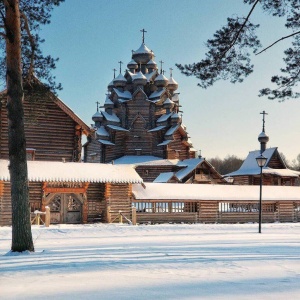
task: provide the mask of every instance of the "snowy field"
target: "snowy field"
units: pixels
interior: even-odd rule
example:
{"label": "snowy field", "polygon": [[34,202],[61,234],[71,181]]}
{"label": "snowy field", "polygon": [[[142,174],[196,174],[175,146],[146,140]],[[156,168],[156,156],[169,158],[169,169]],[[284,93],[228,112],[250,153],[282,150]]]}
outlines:
{"label": "snowy field", "polygon": [[33,231],[36,253],[9,254],[11,234],[11,227],[0,227],[0,299],[142,299],[273,299],[300,299],[300,223],[290,224],[262,224],[262,234],[257,234],[258,224],[212,225],[203,224],[187,225],[155,225],[133,226],[117,224],[70,225],[53,225],[49,228],[33,226]]}

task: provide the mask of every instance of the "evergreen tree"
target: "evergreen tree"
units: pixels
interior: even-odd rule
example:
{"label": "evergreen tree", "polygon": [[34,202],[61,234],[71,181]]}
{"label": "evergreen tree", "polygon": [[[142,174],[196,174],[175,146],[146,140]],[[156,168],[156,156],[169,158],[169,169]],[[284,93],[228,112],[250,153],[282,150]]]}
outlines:
{"label": "evergreen tree", "polygon": [[[284,56],[285,67],[281,69],[282,75],[276,75],[271,78],[271,82],[275,84],[276,88],[264,88],[260,90],[260,96],[266,95],[270,99],[277,99],[282,102],[286,99],[299,97],[300,95],[296,88],[300,79],[300,0],[243,0],[244,3],[251,6],[250,10],[247,16],[240,16],[232,17],[227,19],[227,24],[220,29],[216,31],[212,39],[209,39],[206,44],[208,50],[204,58],[199,62],[186,65],[176,64],[183,74],[190,76],[194,76],[201,81],[197,84],[204,89],[211,86],[218,80],[222,79],[229,80],[233,83],[242,82],[247,76],[253,72],[253,64],[251,64],[251,52],[257,55],[267,50],[276,44],[287,39],[291,39],[291,46],[284,51],[285,57]],[[255,10],[260,8],[265,12],[275,17],[285,17],[286,21],[285,26],[290,30],[290,34],[279,38],[267,47],[261,50],[261,44],[255,30],[260,26],[251,22],[251,16]]]}
{"label": "evergreen tree", "polygon": [[24,115],[22,102],[24,95],[24,90],[23,86],[31,86],[35,80],[35,76],[46,81],[45,83],[49,89],[54,89],[60,86],[55,85],[54,79],[50,73],[51,69],[55,68],[55,60],[49,56],[43,56],[39,47],[43,40],[37,35],[41,25],[50,23],[51,12],[54,6],[58,5],[65,0],[0,0],[0,27],[4,29],[0,34],[3,39],[0,45],[1,57],[0,66],[1,76],[6,76],[6,90],[8,121],[9,165],[11,188],[12,212],[12,243],[11,250],[19,252],[28,250],[34,252],[34,247],[32,237],[30,220],[26,150],[26,142],[24,128]]}

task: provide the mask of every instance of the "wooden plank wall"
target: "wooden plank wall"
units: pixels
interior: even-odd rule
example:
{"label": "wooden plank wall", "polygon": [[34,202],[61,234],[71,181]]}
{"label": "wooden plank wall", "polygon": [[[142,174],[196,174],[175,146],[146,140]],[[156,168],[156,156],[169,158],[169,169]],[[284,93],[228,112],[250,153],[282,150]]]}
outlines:
{"label": "wooden plank wall", "polygon": [[[78,148],[78,135],[76,139],[76,123],[51,100],[49,99],[44,99],[42,103],[38,102],[30,103],[25,98],[24,105],[24,113],[26,142],[26,147],[36,149],[35,156],[35,160],[61,161],[63,157],[68,161],[73,161],[77,159],[78,153],[75,155],[74,150]],[[7,139],[8,133],[7,134],[8,128],[6,110],[2,108],[4,104],[2,104],[1,115],[1,125],[0,158],[4,159],[8,159],[8,143]]]}
{"label": "wooden plank wall", "polygon": [[11,225],[11,215],[12,211],[11,204],[10,185],[8,182],[2,182],[2,189],[1,206],[0,225],[1,226],[7,226]]}
{"label": "wooden plank wall", "polygon": [[[122,212],[127,218],[131,220],[131,207],[132,201],[131,202],[132,189],[132,185],[130,184],[117,184],[107,183],[106,186],[106,202],[110,207],[110,217],[111,221],[115,220],[116,223],[120,220],[117,218],[120,210]],[[107,217],[106,215],[106,220],[104,221],[107,221]]]}
{"label": "wooden plank wall", "polygon": [[152,182],[157,178],[160,173],[165,172],[170,172],[174,171],[174,166],[170,165],[166,165],[164,166],[160,165],[154,166],[149,166],[146,165],[142,166],[137,166],[135,170],[143,179],[144,182]]}
{"label": "wooden plank wall", "polygon": [[199,204],[199,208],[198,217],[199,222],[204,223],[217,223],[218,221],[218,215],[219,207],[219,203],[215,201],[201,201]]}
{"label": "wooden plank wall", "polygon": [[88,211],[88,222],[97,222],[101,221],[102,222],[104,221],[105,213],[105,205],[106,207],[105,198],[105,184],[103,183],[90,183],[87,191]]}

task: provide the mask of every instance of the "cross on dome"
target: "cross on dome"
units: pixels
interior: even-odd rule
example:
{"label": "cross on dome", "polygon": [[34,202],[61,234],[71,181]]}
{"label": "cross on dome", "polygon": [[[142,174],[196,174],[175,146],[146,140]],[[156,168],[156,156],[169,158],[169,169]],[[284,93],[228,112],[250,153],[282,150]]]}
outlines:
{"label": "cross on dome", "polygon": [[99,112],[99,108],[100,102],[98,101],[96,101],[97,107],[97,112]]}
{"label": "cross on dome", "polygon": [[114,80],[115,78],[115,72],[118,70],[114,68],[113,70],[114,72]]}
{"label": "cross on dome", "polygon": [[144,43],[144,41],[145,35],[144,35],[147,31],[144,29],[140,30],[141,33],[142,31],[142,43]]}
{"label": "cross on dome", "polygon": [[170,72],[170,77],[172,77],[172,74],[173,68],[169,68]]}
{"label": "cross on dome", "polygon": [[161,64],[161,68],[160,73],[162,73],[162,66],[164,62],[162,60],[158,62]]}
{"label": "cross on dome", "polygon": [[265,132],[265,115],[268,115],[268,112],[267,114],[264,110],[262,113],[259,113],[263,115],[263,121],[262,119],[263,123],[263,127],[262,132]]}
{"label": "cross on dome", "polygon": [[120,64],[120,75],[121,73],[121,65],[124,63],[121,61],[117,62]]}

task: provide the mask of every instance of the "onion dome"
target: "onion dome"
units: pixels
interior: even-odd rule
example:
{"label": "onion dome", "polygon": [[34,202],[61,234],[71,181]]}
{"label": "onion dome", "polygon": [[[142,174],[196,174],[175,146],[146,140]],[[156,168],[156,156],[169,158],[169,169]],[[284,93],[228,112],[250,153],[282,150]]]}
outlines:
{"label": "onion dome", "polygon": [[149,60],[146,66],[149,70],[150,72],[156,69],[157,69],[157,65],[152,59],[150,60]]}
{"label": "onion dome", "polygon": [[180,120],[180,116],[176,113],[174,113],[171,117],[171,122],[174,123],[178,123]]}
{"label": "onion dome", "polygon": [[159,74],[161,75],[158,75],[154,81],[156,86],[159,87],[163,87],[167,86],[168,82],[168,80],[163,74]]}
{"label": "onion dome", "polygon": [[146,47],[144,43],[141,44],[140,48],[133,52],[132,57],[138,64],[140,63],[145,64],[150,60],[152,59],[154,55],[153,52]]}
{"label": "onion dome", "polygon": [[109,86],[107,86],[109,91],[113,91],[112,90],[114,86],[114,84],[113,80],[107,85]]}
{"label": "onion dome", "polygon": [[174,102],[168,98],[164,101],[163,106],[165,108],[172,108],[174,106]]}
{"label": "onion dome", "polygon": [[140,70],[137,74],[136,73],[133,79],[133,83],[136,85],[146,85],[147,83],[147,79]]}
{"label": "onion dome", "polygon": [[138,65],[135,60],[132,59],[127,65],[128,69],[133,70],[138,69]]}
{"label": "onion dome", "polygon": [[269,140],[269,138],[264,131],[260,133],[258,137],[258,141],[261,143],[267,143]]}
{"label": "onion dome", "polygon": [[108,96],[107,94],[106,99],[104,103],[104,107],[107,108],[113,108],[114,106],[114,104]]}
{"label": "onion dome", "polygon": [[178,83],[174,80],[172,76],[168,79],[168,89],[173,91],[177,90],[178,86]]}
{"label": "onion dome", "polygon": [[97,122],[101,122],[103,120],[103,116],[101,112],[97,111],[92,117],[92,120],[96,123]]}
{"label": "onion dome", "polygon": [[120,73],[113,81],[114,86],[117,87],[123,87],[125,86],[127,81],[124,76]]}
{"label": "onion dome", "polygon": [[97,136],[101,137],[99,138],[103,137],[101,138],[109,137],[109,133],[107,131],[104,126],[100,126],[97,130],[96,132]]}

